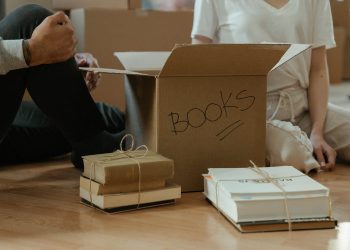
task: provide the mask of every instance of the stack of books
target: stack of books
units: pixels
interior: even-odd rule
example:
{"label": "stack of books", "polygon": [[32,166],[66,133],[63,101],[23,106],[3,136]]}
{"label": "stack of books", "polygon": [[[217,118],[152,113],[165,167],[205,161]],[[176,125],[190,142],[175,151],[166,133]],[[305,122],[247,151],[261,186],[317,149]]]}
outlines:
{"label": "stack of books", "polygon": [[335,228],[337,222],[332,217],[332,213],[329,189],[293,167],[289,166],[282,166],[280,167],[258,168],[236,168],[210,168],[208,174],[203,175],[204,179],[204,194],[211,203],[231,222],[242,232],[254,232],[311,229],[324,229]]}
{"label": "stack of books", "polygon": [[[181,197],[181,187],[168,181],[173,178],[174,172],[174,161],[150,151],[143,151],[137,152],[133,151],[127,156],[123,153],[113,153],[84,156],[84,171],[80,179],[80,196],[83,202],[97,207],[108,212],[115,212],[133,209],[169,204],[173,204],[175,200]],[[137,155],[143,157],[133,157],[132,154]]]}

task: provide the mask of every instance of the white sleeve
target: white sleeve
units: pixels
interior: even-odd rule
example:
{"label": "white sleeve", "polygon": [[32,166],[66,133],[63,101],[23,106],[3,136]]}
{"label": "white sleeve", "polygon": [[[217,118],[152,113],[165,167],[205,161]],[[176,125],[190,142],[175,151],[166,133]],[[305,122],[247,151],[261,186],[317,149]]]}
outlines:
{"label": "white sleeve", "polygon": [[326,46],[327,49],[333,48],[336,45],[334,37],[333,24],[331,9],[329,0],[313,0],[313,35],[312,39],[313,39],[312,43],[314,48],[322,46]]}
{"label": "white sleeve", "polygon": [[26,63],[24,58],[22,44],[23,40],[3,40],[0,36],[0,75],[6,74],[8,71],[28,67]]}
{"label": "white sleeve", "polygon": [[213,40],[216,34],[217,29],[218,25],[218,19],[214,4],[213,2],[218,0],[196,0],[194,10],[194,15],[192,31],[191,36],[193,39],[197,35],[199,35],[207,37]]}

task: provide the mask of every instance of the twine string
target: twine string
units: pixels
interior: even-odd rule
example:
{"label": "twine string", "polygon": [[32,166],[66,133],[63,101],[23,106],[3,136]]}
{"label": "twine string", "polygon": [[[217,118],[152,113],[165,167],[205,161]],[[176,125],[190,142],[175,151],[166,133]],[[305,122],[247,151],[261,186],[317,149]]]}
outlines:
{"label": "twine string", "polygon": [[[90,207],[94,207],[92,199],[92,180],[96,175],[96,163],[102,163],[109,162],[114,160],[129,159],[135,162],[138,168],[138,194],[137,205],[136,209],[139,209],[141,204],[141,198],[142,172],[141,165],[139,159],[143,158],[147,155],[149,151],[147,145],[141,145],[135,148],[135,141],[134,136],[130,134],[125,134],[120,143],[120,149],[117,150],[109,154],[104,154],[101,159],[97,160],[91,161],[90,168],[90,175],[89,179],[90,183],[89,188]],[[123,148],[124,142],[126,142],[127,138],[130,138],[131,143],[129,147],[124,150]]]}
{"label": "twine string", "polygon": [[249,162],[254,166],[249,168],[250,169],[264,178],[264,180],[268,182],[268,183],[272,183],[274,185],[282,192],[283,196],[283,201],[286,215],[287,219],[288,227],[288,231],[292,231],[292,222],[290,212],[288,205],[288,198],[286,190],[283,187],[278,181],[279,180],[275,179],[272,177],[265,171],[260,168],[252,161]]}
{"label": "twine string", "polygon": [[[284,200],[284,206],[286,214],[288,225],[288,230],[292,232],[292,222],[288,205],[287,201],[288,197],[287,198],[287,193],[283,187],[282,187],[278,181],[278,179],[271,177],[268,173],[257,166],[254,162],[250,161],[250,163],[254,166],[248,168],[250,169],[259,175],[263,177],[266,182],[271,183],[277,187],[282,193],[284,197],[283,202]],[[221,212],[219,206],[219,186],[224,182],[229,182],[234,181],[236,180],[226,179],[217,180],[215,187],[216,189],[216,206],[219,212]]]}

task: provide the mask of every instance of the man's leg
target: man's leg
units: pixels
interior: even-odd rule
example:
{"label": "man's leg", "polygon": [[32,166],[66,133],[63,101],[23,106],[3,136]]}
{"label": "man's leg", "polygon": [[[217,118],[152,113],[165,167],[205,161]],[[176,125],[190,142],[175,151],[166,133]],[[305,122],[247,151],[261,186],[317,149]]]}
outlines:
{"label": "man's leg", "polygon": [[[72,149],[70,144],[62,134],[60,130],[51,124],[47,116],[31,101],[23,101],[18,111],[14,121],[9,130],[6,136],[0,145],[0,164],[18,163],[21,162],[45,160],[54,157],[63,155],[71,152]],[[122,132],[125,128],[125,123],[124,114],[116,108],[103,103],[95,103],[100,113],[101,113],[108,132],[113,133]]]}
{"label": "man's leg", "polygon": [[[1,86],[0,97],[0,112],[2,116],[0,124],[0,142],[7,133],[20,105],[26,86],[26,69],[12,71],[5,75],[0,75],[0,82]],[[46,10],[39,8],[35,5],[27,5],[29,6],[22,7],[11,13],[0,21],[0,36],[4,39],[19,39],[30,38],[32,32],[35,28],[48,14]]]}
{"label": "man's leg", "polygon": [[0,144],[0,164],[18,163],[23,162],[45,160],[57,156],[63,155],[71,151],[71,145],[62,134],[60,130],[53,126],[46,115],[40,111],[40,110],[32,101],[23,101],[11,126],[8,132]]}
{"label": "man's leg", "polygon": [[118,133],[125,130],[125,116],[124,112],[122,112],[117,108],[113,106],[106,104],[102,102],[98,102],[100,103],[96,103],[96,106],[99,111],[103,117],[104,123],[106,126],[106,130],[111,133]]}
{"label": "man's leg", "polygon": [[[6,122],[1,122],[0,132],[4,134],[8,129],[14,117],[17,110],[25,88],[26,86],[34,101],[38,106],[49,118],[52,123],[59,128],[70,143],[75,151],[77,156],[96,153],[109,152],[115,148],[115,144],[120,140],[121,135],[118,134],[114,135],[105,131],[105,124],[92,99],[86,86],[81,73],[77,67],[73,58],[65,62],[47,65],[43,65],[22,70],[13,71],[4,76],[0,76],[1,87],[7,90],[0,92],[0,99],[2,102],[0,106],[0,113],[6,114]],[[0,35],[5,39],[13,39],[30,38],[34,28],[47,16],[52,13],[36,5],[29,5],[16,10],[2,21],[0,25]]]}

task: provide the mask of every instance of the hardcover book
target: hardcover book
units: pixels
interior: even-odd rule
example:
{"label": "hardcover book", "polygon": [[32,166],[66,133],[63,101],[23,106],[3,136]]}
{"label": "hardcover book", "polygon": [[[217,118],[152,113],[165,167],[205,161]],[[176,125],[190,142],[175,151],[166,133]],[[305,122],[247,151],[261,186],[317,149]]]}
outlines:
{"label": "hardcover book", "polygon": [[[211,202],[215,206],[232,222],[240,227],[250,225],[253,221],[255,226],[264,224],[264,228],[268,223],[271,228],[279,229],[288,228],[287,220],[299,220],[299,226],[301,228],[311,227],[316,224],[320,227],[335,225],[334,220],[329,221],[327,218],[331,218],[331,206],[328,188],[322,185],[293,167],[288,166],[277,167],[261,168],[257,171],[251,168],[234,168],[230,169],[210,168],[208,174],[204,175],[204,194]],[[308,220],[318,220],[317,223],[313,221],[309,223]]]}
{"label": "hardcover book", "polygon": [[[85,177],[81,176],[80,179],[80,187],[86,190],[89,190],[92,194],[99,195],[111,194],[122,193],[138,192],[139,188],[139,183],[137,182],[119,184],[121,183],[108,184],[104,185],[89,179]],[[140,183],[140,190],[150,190],[164,188],[167,181],[163,180],[154,180],[152,181],[148,181],[146,182],[144,181]]]}
{"label": "hardcover book", "polygon": [[114,194],[104,195],[97,195],[90,192],[87,189],[80,187],[80,196],[86,203],[90,203],[101,209],[112,209],[121,208],[140,205],[146,204],[150,204],[164,201],[168,203],[177,199],[181,198],[181,187],[175,184],[167,184],[165,187],[158,189],[143,191],[139,192],[125,193]]}

